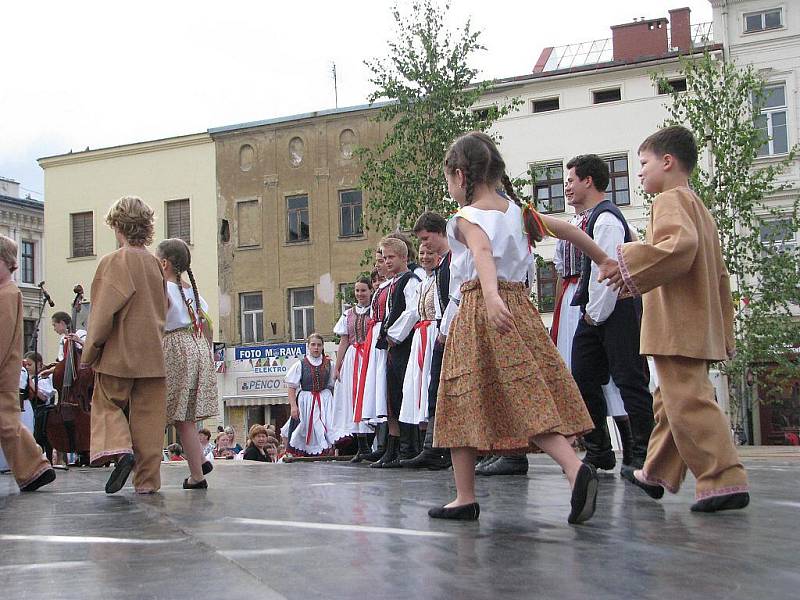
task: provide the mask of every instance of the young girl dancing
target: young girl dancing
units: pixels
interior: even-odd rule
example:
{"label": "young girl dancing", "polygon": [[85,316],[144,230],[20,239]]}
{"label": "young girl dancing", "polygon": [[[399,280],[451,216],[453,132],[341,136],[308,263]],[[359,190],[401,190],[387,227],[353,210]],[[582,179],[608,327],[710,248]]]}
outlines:
{"label": "young girl dancing", "polygon": [[[199,293],[191,267],[191,254],[188,245],[182,239],[175,238],[162,241],[157,247],[156,256],[161,263],[167,283],[167,293],[169,302],[163,342],[164,356],[167,373],[167,420],[176,426],[190,470],[190,477],[183,481],[183,489],[204,489],[208,487],[204,475],[213,470],[213,463],[204,459],[203,450],[195,426],[195,422],[218,414],[218,395],[211,347],[206,335],[210,334],[210,327],[206,317],[208,306]],[[187,274],[191,285],[182,280],[183,273]]]}
{"label": "young girl dancing", "polygon": [[354,293],[357,304],[349,309],[342,315],[334,328],[334,332],[341,337],[337,352],[336,369],[336,382],[333,394],[332,413],[329,429],[333,430],[334,444],[337,439],[347,436],[355,435],[358,443],[358,451],[351,462],[361,462],[366,455],[370,454],[369,437],[371,429],[366,422],[354,419],[358,387],[362,375],[361,371],[368,351],[365,343],[369,322],[371,290],[369,277],[360,277],[354,285]]}
{"label": "young girl dancing", "polygon": [[[438,394],[434,446],[451,448],[457,492],[455,500],[442,507],[431,508],[429,515],[435,518],[477,520],[480,512],[474,493],[474,466],[477,451],[497,453],[530,449],[531,442],[546,452],[562,467],[572,488],[570,523],[583,523],[594,514],[598,482],[594,468],[580,461],[567,438],[594,428],[578,389],[545,328],[525,289],[525,281],[533,264],[530,245],[541,240],[544,232],[570,240],[606,269],[614,264],[593,241],[578,229],[557,219],[541,216],[529,206],[521,208],[505,170],[505,164],[494,142],[486,134],[474,132],[459,137],[449,149],[443,165],[449,192],[461,208],[448,225],[448,237],[452,251],[451,290],[460,290],[459,309],[447,336],[441,380]],[[508,197],[497,191],[502,184]]]}
{"label": "young girl dancing", "polygon": [[287,449],[291,454],[312,455],[319,455],[331,446],[327,438],[327,426],[324,420],[329,411],[334,381],[333,367],[329,358],[324,355],[324,340],[319,333],[311,333],[307,341],[308,353],[303,359],[293,364],[289,369],[285,378],[288,386],[288,396],[291,409],[291,416],[280,432],[287,441]]}

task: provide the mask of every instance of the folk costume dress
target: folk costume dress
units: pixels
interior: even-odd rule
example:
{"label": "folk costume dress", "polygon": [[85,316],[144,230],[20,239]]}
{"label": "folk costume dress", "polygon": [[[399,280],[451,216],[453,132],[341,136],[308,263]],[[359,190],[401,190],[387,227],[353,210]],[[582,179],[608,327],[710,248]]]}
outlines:
{"label": "folk costume dress", "polygon": [[360,379],[364,376],[362,369],[366,364],[368,349],[366,341],[370,318],[370,306],[354,306],[345,312],[334,327],[334,333],[340,336],[348,336],[349,344],[341,365],[339,378],[334,387],[331,411],[328,423],[329,439],[332,443],[356,433],[370,433],[372,430],[365,421],[355,421],[356,402]]}
{"label": "folk costume dress", "polygon": [[[562,281],[562,295],[554,313],[551,331],[551,336],[567,366],[571,370],[571,360],[573,340],[578,324],[582,317],[580,306],[571,306],[572,300],[577,290],[580,277],[583,253],[571,243],[565,240],[557,240],[554,258],[554,267]],[[610,377],[608,384],[602,386],[609,417],[627,415],[619,389]],[[570,223],[585,231],[591,210],[588,210],[574,216]]]}
{"label": "folk costume dress", "polygon": [[[480,452],[506,452],[534,450],[531,437],[545,433],[559,433],[566,436],[581,434],[592,429],[593,424],[576,385],[529,298],[525,283],[533,264],[533,259],[523,227],[521,208],[509,200],[506,210],[483,210],[470,206],[462,207],[448,223],[448,238],[452,252],[451,285],[460,283],[458,309],[449,327],[438,394],[434,441],[436,447],[474,447]],[[499,294],[513,316],[515,326],[509,334],[500,334],[488,321],[486,307],[473,257],[458,229],[461,218],[482,228],[490,241],[497,273]]]}
{"label": "folk costume dress", "polygon": [[362,363],[356,395],[356,402],[353,419],[357,422],[374,420],[387,415],[386,369],[387,351],[376,347],[379,340],[383,321],[387,313],[387,304],[390,288],[391,280],[385,280],[375,292],[372,299],[365,346],[366,364]]}
{"label": "folk costume dress", "polygon": [[428,392],[430,381],[433,350],[438,333],[437,319],[442,317],[439,305],[439,297],[435,276],[431,275],[425,279],[419,287],[416,300],[417,306],[418,322],[415,324],[410,356],[403,384],[403,400],[399,418],[401,422],[417,425],[428,420]]}
{"label": "folk costume dress", "polygon": [[[169,281],[167,285],[167,293],[169,301],[163,343],[166,370],[167,374],[167,422],[186,421],[192,422],[218,414],[218,394],[211,348],[202,331],[199,321],[201,317],[192,310],[190,314],[177,283]],[[192,288],[184,288],[184,295],[194,308],[198,305]],[[207,312],[208,307],[204,299],[200,296],[199,303],[203,315]]]}
{"label": "folk costume dress", "polygon": [[295,363],[290,367],[285,378],[287,385],[297,391],[297,403],[299,411],[299,423],[290,434],[291,417],[281,430],[282,437],[288,438],[288,445],[291,452],[313,455],[318,455],[332,446],[328,438],[328,425],[325,421],[330,411],[330,404],[333,400],[332,391],[334,386],[333,367],[327,356],[313,357],[307,354],[302,360]]}

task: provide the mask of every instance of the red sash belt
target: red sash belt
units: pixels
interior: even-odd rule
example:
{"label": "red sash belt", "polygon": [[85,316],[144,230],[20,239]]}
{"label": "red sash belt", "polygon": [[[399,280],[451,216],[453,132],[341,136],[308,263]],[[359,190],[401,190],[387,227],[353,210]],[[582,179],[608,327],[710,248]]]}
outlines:
{"label": "red sash belt", "polygon": [[360,369],[365,356],[365,352],[368,352],[368,347],[365,342],[354,343],[353,346],[355,353],[352,378],[351,409],[355,416],[355,408],[357,403]]}
{"label": "red sash belt", "polygon": [[[308,426],[307,428],[306,445],[310,445],[314,424],[314,412],[315,406],[318,406],[320,413],[322,413],[321,398],[321,391],[312,391],[312,402]],[[324,419],[323,424],[325,428],[327,432],[327,428],[324,424]]]}
{"label": "red sash belt", "polygon": [[[354,422],[358,423],[362,420],[363,400],[367,371],[372,347],[373,331],[374,327],[379,321],[371,318],[368,322],[368,330],[366,338],[363,344],[364,351],[361,362],[357,390],[355,399]],[[354,364],[354,379],[359,370]]]}
{"label": "red sash belt", "polygon": [[425,358],[428,342],[428,326],[434,321],[428,320],[423,320],[414,325],[414,329],[420,331],[420,343],[418,348],[417,359],[420,375],[418,399],[418,411],[421,407],[423,378],[422,376]]}
{"label": "red sash belt", "polygon": [[578,283],[580,278],[577,274],[574,276],[567,277],[562,280],[562,287],[558,302],[554,309],[553,322],[551,329],[551,338],[554,344],[557,344],[558,332],[560,322],[561,310],[563,299],[568,287],[572,283]]}

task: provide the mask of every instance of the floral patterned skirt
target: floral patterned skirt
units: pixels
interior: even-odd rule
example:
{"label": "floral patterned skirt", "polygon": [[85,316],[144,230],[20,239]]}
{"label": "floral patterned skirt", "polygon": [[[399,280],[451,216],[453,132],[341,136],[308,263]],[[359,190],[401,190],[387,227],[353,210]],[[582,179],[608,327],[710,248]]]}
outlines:
{"label": "floral patterned skirt", "polygon": [[461,285],[462,297],[458,311],[447,338],[438,395],[434,437],[434,447],[475,447],[480,452],[537,451],[530,438],[543,433],[559,433],[566,436],[577,435],[593,430],[593,424],[577,386],[542,322],[538,312],[529,299],[522,282],[497,282],[500,295],[513,316],[515,327],[509,334],[500,334],[488,321],[486,308],[479,281],[471,280]]}
{"label": "floral patterned skirt", "polygon": [[166,333],[163,339],[166,373],[167,399],[167,418],[169,423],[180,421],[196,421],[219,414],[217,385],[215,371],[209,343],[203,336],[195,337],[189,329],[179,329]]}

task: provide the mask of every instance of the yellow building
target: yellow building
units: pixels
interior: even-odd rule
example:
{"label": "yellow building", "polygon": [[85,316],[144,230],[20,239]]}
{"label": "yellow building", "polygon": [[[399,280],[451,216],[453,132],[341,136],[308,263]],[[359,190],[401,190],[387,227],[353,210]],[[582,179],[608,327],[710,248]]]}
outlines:
{"label": "yellow building", "polygon": [[[73,287],[80,283],[86,291],[86,303],[78,321],[79,325],[86,320],[91,308],[90,286],[99,258],[117,248],[113,232],[105,225],[104,217],[110,205],[122,195],[138,195],[156,211],[155,244],[166,237],[181,237],[189,242],[192,252],[192,264],[200,292],[207,301],[216,328],[219,321],[218,290],[215,155],[215,146],[207,132],[43,158],[38,161],[44,171],[45,187],[45,255],[48,289],[56,305],[46,316],[61,310],[68,311],[74,296]],[[54,359],[57,351],[57,336],[49,335],[45,349],[45,361]],[[49,319],[42,327],[49,327]]]}

